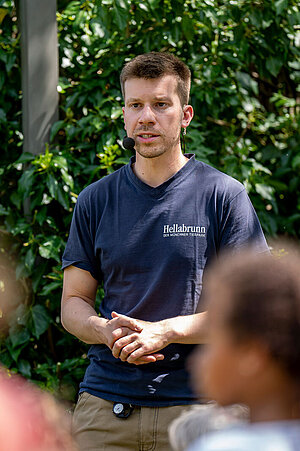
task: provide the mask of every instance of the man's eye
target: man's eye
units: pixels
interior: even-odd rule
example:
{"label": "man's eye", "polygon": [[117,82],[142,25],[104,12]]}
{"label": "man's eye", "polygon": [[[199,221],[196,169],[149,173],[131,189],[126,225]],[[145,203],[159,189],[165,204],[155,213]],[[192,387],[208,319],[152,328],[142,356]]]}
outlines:
{"label": "man's eye", "polygon": [[158,107],[162,108],[166,107],[166,103],[164,102],[159,102],[157,103]]}
{"label": "man's eye", "polygon": [[135,109],[139,107],[141,105],[138,103],[134,103],[130,105],[132,107],[130,108],[135,108]]}

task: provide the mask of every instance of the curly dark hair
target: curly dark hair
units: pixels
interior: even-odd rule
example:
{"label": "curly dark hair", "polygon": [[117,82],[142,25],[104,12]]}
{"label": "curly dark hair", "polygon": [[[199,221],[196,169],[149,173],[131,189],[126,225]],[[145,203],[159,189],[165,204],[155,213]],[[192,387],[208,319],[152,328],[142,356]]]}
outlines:
{"label": "curly dark hair", "polygon": [[131,78],[137,78],[154,79],[159,78],[165,75],[174,75],[177,79],[177,91],[182,106],[188,104],[191,79],[191,74],[189,68],[177,57],[170,53],[164,52],[149,52],[149,53],[138,55],[130,61],[126,63],[121,72],[120,79],[122,94],[124,98],[124,85],[126,81]]}
{"label": "curly dark hair", "polygon": [[235,338],[240,341],[251,337],[260,340],[269,351],[271,356],[285,369],[292,378],[300,381],[300,256],[296,250],[283,245],[280,251],[270,254],[256,254],[252,252],[242,252],[234,256],[226,256],[213,266],[207,280],[207,298],[208,304],[212,296],[220,298],[223,292],[227,300],[226,317],[222,319]]}

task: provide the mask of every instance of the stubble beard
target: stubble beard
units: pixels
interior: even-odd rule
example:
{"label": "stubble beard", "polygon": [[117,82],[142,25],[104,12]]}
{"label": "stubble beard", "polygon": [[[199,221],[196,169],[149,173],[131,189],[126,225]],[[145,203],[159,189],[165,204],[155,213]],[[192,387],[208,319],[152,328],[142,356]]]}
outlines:
{"label": "stubble beard", "polygon": [[145,158],[156,158],[170,151],[177,146],[180,141],[180,130],[176,137],[174,140],[166,139],[164,135],[160,135],[159,139],[163,142],[157,144],[153,143],[142,143],[136,142],[135,149],[139,155]]}

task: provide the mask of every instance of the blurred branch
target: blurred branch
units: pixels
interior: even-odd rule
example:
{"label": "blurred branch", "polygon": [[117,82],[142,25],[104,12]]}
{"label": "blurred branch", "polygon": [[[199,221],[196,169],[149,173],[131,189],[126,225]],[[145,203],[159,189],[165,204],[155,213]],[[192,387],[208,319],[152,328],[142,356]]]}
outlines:
{"label": "blurred branch", "polygon": [[207,120],[210,122],[214,123],[221,126],[227,127],[231,127],[232,125],[231,123],[220,119],[216,119],[212,117],[208,116],[207,115]]}

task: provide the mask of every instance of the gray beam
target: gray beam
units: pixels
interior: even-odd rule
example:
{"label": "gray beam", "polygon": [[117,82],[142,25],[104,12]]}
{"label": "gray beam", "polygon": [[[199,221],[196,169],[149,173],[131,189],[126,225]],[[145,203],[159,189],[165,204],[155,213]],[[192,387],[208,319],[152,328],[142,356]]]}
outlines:
{"label": "gray beam", "polygon": [[58,120],[58,95],[57,91],[58,77],[58,48],[56,14],[56,0],[20,0],[19,5],[21,32],[22,87],[23,98],[22,103],[23,117],[22,115],[24,140],[23,151],[38,154],[44,152],[45,148],[45,144],[49,141],[50,130],[53,123]]}

